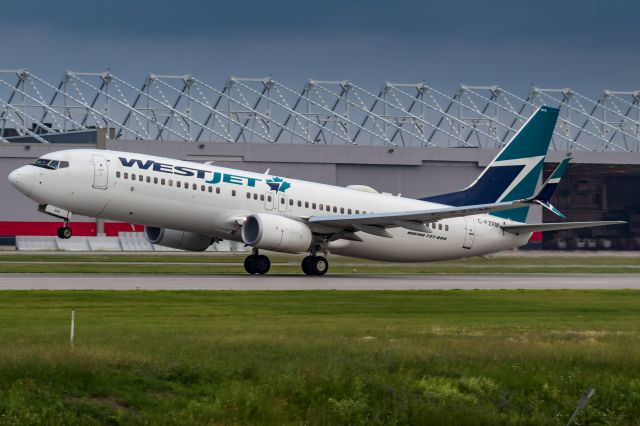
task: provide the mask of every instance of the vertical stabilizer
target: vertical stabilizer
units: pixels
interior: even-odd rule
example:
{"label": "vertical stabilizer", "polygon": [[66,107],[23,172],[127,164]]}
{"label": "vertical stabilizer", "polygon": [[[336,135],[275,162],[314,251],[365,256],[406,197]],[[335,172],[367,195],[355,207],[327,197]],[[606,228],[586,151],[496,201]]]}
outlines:
{"label": "vertical stabilizer", "polygon": [[[544,161],[555,126],[559,111],[557,108],[542,106],[533,114],[470,186],[461,191],[424,198],[422,200],[453,206],[485,204],[510,201],[532,197],[535,193],[536,187],[541,175]],[[528,206],[519,208],[491,213],[492,215],[517,221],[525,222],[528,211]]]}

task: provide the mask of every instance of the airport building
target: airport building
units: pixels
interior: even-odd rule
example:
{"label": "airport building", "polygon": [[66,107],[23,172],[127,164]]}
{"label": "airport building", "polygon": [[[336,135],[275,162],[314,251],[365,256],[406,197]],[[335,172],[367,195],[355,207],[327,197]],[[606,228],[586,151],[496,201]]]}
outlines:
{"label": "airport building", "polygon": [[[5,174],[50,152],[73,148],[94,148],[138,152],[199,162],[212,161],[223,166],[290,177],[338,185],[364,184],[381,191],[415,198],[457,190],[469,185],[540,104],[560,107],[560,114],[546,161],[545,178],[567,154],[573,159],[553,201],[572,220],[627,220],[629,225],[544,233],[544,237],[535,234],[532,245],[553,249],[574,248],[640,250],[640,91],[604,91],[597,97],[588,97],[569,89],[530,88],[525,95],[517,95],[498,86],[461,86],[451,95],[425,83],[386,83],[373,92],[352,82],[309,80],[294,88],[273,78],[230,78],[220,86],[194,76],[147,75],[138,83],[129,82],[109,72],[100,73],[66,72],[59,81],[51,81],[25,70],[1,70],[0,75],[0,169]],[[60,222],[37,211],[37,206],[1,178],[0,241],[10,245],[18,235],[55,235]],[[74,216],[71,222],[75,235],[112,235],[132,230],[132,225]],[[533,208],[529,220],[555,221],[559,219]]]}

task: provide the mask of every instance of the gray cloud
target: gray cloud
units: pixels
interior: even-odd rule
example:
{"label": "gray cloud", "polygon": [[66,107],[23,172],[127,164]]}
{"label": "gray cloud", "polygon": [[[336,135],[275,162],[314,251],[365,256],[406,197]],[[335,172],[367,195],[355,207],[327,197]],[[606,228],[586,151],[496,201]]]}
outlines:
{"label": "gray cloud", "polygon": [[58,3],[47,1],[13,1],[4,3],[0,36],[4,40],[2,68],[26,67],[51,79],[57,79],[65,69],[101,71],[108,68],[134,82],[142,80],[144,73],[193,73],[220,86],[227,75],[262,76],[270,73],[294,87],[301,86],[306,78],[350,79],[374,90],[386,80],[403,81],[426,80],[436,87],[452,91],[458,83],[498,84],[525,93],[529,83],[557,87],[570,86],[593,93],[605,88],[632,89],[639,87],[637,72],[640,64],[636,18],[640,9],[640,3],[616,0],[591,4],[567,1],[522,2],[501,0],[487,2],[469,1],[417,1],[379,2],[359,0],[347,2],[275,1],[212,2],[188,0],[166,4],[154,2],[113,0],[108,2],[70,0]]}

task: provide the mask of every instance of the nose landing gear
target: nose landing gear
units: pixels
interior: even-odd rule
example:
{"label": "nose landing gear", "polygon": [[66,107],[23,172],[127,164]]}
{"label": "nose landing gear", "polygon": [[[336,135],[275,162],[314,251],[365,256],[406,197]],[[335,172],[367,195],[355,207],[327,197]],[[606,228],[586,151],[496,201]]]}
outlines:
{"label": "nose landing gear", "polygon": [[57,236],[62,239],[67,239],[71,238],[72,234],[72,229],[68,226],[71,215],[71,212],[67,210],[48,204],[40,204],[38,207],[38,211],[63,220],[64,221],[63,225],[57,231]]}
{"label": "nose landing gear", "polygon": [[267,273],[270,269],[270,261],[268,257],[264,255],[260,255],[257,249],[253,249],[252,254],[246,257],[244,263],[244,267],[247,273],[252,274],[258,274],[262,275]]}

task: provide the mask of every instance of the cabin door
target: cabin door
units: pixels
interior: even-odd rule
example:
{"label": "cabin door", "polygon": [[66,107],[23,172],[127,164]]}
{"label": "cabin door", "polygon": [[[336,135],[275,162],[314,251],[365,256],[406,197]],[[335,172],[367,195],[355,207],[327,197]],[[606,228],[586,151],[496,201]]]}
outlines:
{"label": "cabin door", "polygon": [[97,189],[106,189],[108,185],[108,164],[105,157],[98,155],[92,155],[93,164],[94,168],[94,172],[93,187]]}

